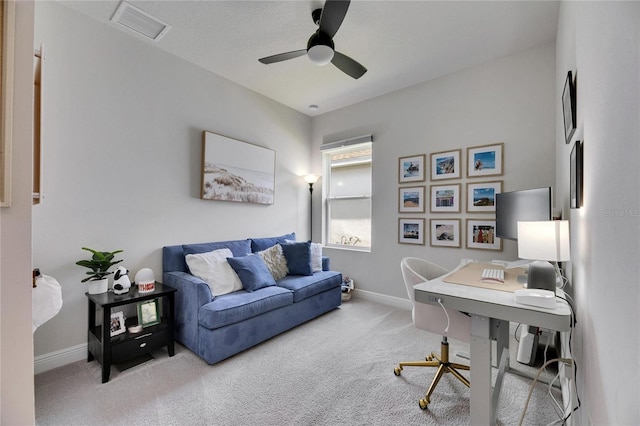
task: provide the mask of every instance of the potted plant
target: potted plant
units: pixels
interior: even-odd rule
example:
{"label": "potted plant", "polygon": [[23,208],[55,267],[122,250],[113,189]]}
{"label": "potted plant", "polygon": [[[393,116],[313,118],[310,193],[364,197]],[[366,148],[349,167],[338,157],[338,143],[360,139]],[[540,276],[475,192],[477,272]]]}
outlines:
{"label": "potted plant", "polygon": [[77,260],[76,265],[90,269],[86,274],[89,275],[80,282],[89,282],[88,290],[89,294],[98,294],[106,292],[108,289],[108,276],[112,273],[108,270],[115,264],[122,262],[122,260],[113,261],[116,254],[123,252],[123,250],[118,250],[111,252],[97,251],[89,248],[83,247],[81,248],[92,253],[92,257],[89,259]]}

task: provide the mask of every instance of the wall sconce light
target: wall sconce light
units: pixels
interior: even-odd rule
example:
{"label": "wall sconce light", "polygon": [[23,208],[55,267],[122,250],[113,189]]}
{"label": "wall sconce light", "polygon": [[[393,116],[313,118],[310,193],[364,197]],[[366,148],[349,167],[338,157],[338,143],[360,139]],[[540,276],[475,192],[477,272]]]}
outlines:
{"label": "wall sconce light", "polygon": [[310,240],[312,240],[312,234],[313,224],[312,220],[313,214],[312,199],[313,187],[314,183],[316,183],[320,176],[312,174],[308,174],[303,177],[305,181],[309,184],[310,200]]}

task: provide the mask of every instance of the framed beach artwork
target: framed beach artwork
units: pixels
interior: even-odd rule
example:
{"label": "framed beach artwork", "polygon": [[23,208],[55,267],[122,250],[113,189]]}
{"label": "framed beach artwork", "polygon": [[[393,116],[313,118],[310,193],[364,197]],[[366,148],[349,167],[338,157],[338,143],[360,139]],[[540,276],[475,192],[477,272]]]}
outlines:
{"label": "framed beach artwork", "polygon": [[460,231],[460,219],[430,219],[430,245],[436,247],[460,247],[461,238]]}
{"label": "framed beach artwork", "polygon": [[275,151],[256,145],[240,141],[210,132],[203,132],[202,155],[201,198],[205,200],[211,200],[266,204],[274,204],[275,172]]}
{"label": "framed beach artwork", "polygon": [[565,143],[568,144],[576,130],[576,121],[577,116],[576,111],[576,92],[572,74],[572,71],[568,71],[564,87],[562,98],[563,113],[565,134]]}
{"label": "framed beach artwork", "polygon": [[398,242],[406,244],[424,245],[424,230],[425,218],[400,218],[399,221]]}
{"label": "framed beach artwork", "polygon": [[461,149],[451,151],[432,153],[431,156],[431,180],[457,179],[461,177],[461,164],[460,159]]}
{"label": "framed beach artwork", "polygon": [[416,182],[421,182],[425,180],[425,154],[399,158],[399,183]]}
{"label": "framed beach artwork", "polygon": [[425,207],[424,208],[425,186],[418,186],[414,187],[399,187],[399,213],[424,213]]}
{"label": "framed beach artwork", "polygon": [[466,236],[467,234],[467,248],[472,249],[480,249],[502,251],[502,240],[495,236],[496,221],[487,219],[467,219],[466,223],[467,227]]}
{"label": "framed beach artwork", "polygon": [[430,210],[433,214],[434,213],[460,212],[460,184],[453,184],[449,185],[431,185]]}
{"label": "framed beach artwork", "polygon": [[467,148],[467,177],[477,177],[499,175],[503,175],[503,159],[504,143],[499,143],[497,144],[478,146]]}
{"label": "framed beach artwork", "polygon": [[502,185],[503,181],[493,181],[491,182],[467,183],[467,212],[471,213],[482,212],[495,212],[495,201],[496,195],[502,191]]}

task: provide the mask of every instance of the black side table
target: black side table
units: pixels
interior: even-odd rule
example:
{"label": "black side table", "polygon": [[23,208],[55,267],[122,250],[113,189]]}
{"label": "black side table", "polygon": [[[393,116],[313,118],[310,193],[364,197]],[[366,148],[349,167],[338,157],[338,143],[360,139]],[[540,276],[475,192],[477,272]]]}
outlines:
{"label": "black side table", "polygon": [[[127,294],[117,295],[110,291],[100,294],[85,294],[88,298],[88,346],[87,361],[98,360],[102,366],[102,384],[109,381],[111,365],[124,362],[162,347],[167,346],[169,357],[175,355],[174,340],[174,294],[177,290],[169,286],[156,282],[154,292],[139,293],[136,285],[133,285]],[[158,324],[144,328],[140,333],[130,333],[127,329],[125,333],[110,337],[111,308],[140,302],[157,298],[164,300],[162,318]],[[102,308],[102,324],[96,325],[96,307]]]}

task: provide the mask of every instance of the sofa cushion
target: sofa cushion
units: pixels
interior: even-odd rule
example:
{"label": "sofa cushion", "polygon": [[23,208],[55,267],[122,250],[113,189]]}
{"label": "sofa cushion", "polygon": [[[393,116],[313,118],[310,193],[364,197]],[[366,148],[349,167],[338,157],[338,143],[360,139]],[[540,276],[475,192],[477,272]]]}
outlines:
{"label": "sofa cushion", "polygon": [[214,242],[182,245],[185,257],[188,254],[193,254],[209,252],[219,249],[226,248],[230,249],[234,257],[245,256],[251,253],[251,241],[247,239],[248,240],[234,240],[218,242]]}
{"label": "sofa cushion", "polygon": [[286,259],[283,253],[282,248],[279,243],[267,249],[256,253],[261,256],[266,265],[275,281],[284,277],[288,274],[288,269]]}
{"label": "sofa cushion", "polygon": [[315,273],[311,276],[290,275],[276,282],[278,286],[293,291],[293,299],[295,303],[313,296],[333,288],[341,286],[342,278],[340,273],[335,271],[324,271]]}
{"label": "sofa cushion", "polygon": [[287,243],[281,244],[287,263],[290,275],[312,275],[311,256],[310,241],[305,242]]}
{"label": "sofa cushion", "polygon": [[236,257],[229,257],[227,260],[239,277],[245,290],[251,292],[269,286],[275,286],[276,282],[270,272],[262,258],[258,255],[248,255],[250,256]]}
{"label": "sofa cushion", "polygon": [[258,252],[264,250],[273,246],[279,243],[284,243],[288,240],[296,240],[295,232],[276,237],[258,238],[251,238],[251,248],[252,252]]}
{"label": "sofa cushion", "polygon": [[243,290],[218,297],[211,302],[202,306],[199,311],[198,316],[198,321],[200,325],[209,329],[215,329],[236,323],[291,304],[293,303],[293,293],[287,289],[275,286],[269,286],[253,292],[248,292]]}
{"label": "sofa cushion", "polygon": [[210,288],[213,296],[217,296],[230,293],[235,291],[242,290],[243,285],[236,273],[227,261],[227,257],[233,257],[232,253],[230,249],[224,248],[205,253],[189,254],[185,256],[186,262],[192,274],[206,282]]}

